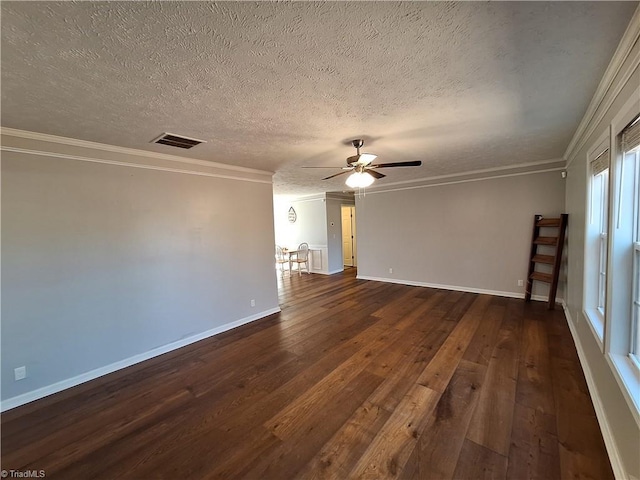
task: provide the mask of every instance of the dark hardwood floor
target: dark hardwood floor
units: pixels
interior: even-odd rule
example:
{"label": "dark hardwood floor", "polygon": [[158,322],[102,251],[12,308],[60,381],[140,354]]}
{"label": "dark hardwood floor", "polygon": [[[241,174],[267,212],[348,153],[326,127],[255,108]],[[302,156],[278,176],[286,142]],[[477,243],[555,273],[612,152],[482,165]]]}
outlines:
{"label": "dark hardwood floor", "polygon": [[334,276],[308,275],[279,278],[282,312],[39,401],[2,414],[2,470],[44,470],[47,478],[91,479],[216,478],[282,479],[299,478],[534,479],[577,478],[609,479],[613,476],[572,339],[561,311],[548,312],[544,303],[525,304],[522,300],[357,280],[354,269]]}

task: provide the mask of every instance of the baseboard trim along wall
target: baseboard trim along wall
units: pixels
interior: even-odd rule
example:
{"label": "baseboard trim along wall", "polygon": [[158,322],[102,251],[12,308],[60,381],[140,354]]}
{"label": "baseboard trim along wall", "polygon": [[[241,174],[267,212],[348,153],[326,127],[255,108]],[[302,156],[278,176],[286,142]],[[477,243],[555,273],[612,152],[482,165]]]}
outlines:
{"label": "baseboard trim along wall", "polygon": [[325,272],[315,272],[313,273],[317,273],[325,275],[331,275],[339,273],[341,273],[344,271],[344,267],[343,269],[339,269],[331,271]]}
{"label": "baseboard trim along wall", "polygon": [[633,478],[626,472],[624,467],[601,400],[581,343],[573,323],[571,315],[564,300],[562,303],[563,309],[578,355],[579,359],[586,381],[603,438],[615,478],[618,479],[626,479]]}
{"label": "baseboard trim along wall", "polygon": [[[337,269],[339,270],[329,271],[313,271],[312,269],[311,274],[330,275],[341,273],[345,270],[343,269]],[[292,270],[292,275],[298,275],[298,270]],[[306,269],[305,271],[303,267],[302,273],[303,275],[307,275]]]}
{"label": "baseboard trim along wall", "polygon": [[55,383],[2,401],[0,407],[1,412],[15,408],[20,406],[103,376],[164,354],[218,334],[282,311],[277,307],[217,327],[177,341],[125,359]]}
{"label": "baseboard trim along wall", "polygon": [[[497,296],[524,299],[524,293],[498,291],[468,287],[449,285],[434,284],[430,283],[386,278],[357,275],[357,279],[368,280],[406,285],[432,288],[473,293]],[[532,300],[537,301],[546,301],[549,299],[546,296],[532,295]],[[560,302],[563,300],[559,299],[556,301]]]}

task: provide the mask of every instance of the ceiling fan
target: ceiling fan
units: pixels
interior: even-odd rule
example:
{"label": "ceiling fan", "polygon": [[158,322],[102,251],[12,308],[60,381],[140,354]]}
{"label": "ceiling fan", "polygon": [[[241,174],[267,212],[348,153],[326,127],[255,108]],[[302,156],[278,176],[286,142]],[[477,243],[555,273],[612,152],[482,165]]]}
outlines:
{"label": "ceiling fan", "polygon": [[[422,161],[412,161],[374,164],[373,162],[377,156],[369,153],[360,153],[360,149],[364,144],[363,139],[356,139],[351,141],[357,152],[356,154],[347,158],[347,167],[342,167],[342,172],[324,178],[321,180],[327,180],[346,173],[352,172],[350,176],[347,178],[346,183],[349,187],[356,188],[362,188],[371,185],[375,179],[380,179],[386,176],[376,170],[380,168],[421,166]],[[337,167],[302,167],[305,168],[339,168]]]}

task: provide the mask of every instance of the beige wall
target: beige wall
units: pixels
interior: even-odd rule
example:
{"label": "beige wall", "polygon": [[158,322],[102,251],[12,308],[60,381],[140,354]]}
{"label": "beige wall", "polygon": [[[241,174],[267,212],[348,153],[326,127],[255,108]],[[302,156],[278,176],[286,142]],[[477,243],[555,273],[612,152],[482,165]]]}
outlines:
{"label": "beige wall", "polygon": [[[210,175],[207,168],[162,160],[158,169],[112,164],[117,161],[132,162],[132,155],[67,146],[65,155],[49,155],[62,146],[37,142],[3,136],[2,177],[2,387],[3,408],[46,394],[139,360],[278,310],[276,279],[274,270],[272,188],[270,175],[227,171],[228,179]],[[14,382],[14,367],[27,366],[28,378]],[[175,169],[187,168],[189,174],[167,170],[168,162]],[[151,157],[137,159],[148,166],[155,163]],[[84,160],[72,160],[69,152],[73,151]],[[37,150],[38,154],[26,152],[27,147]]]}
{"label": "beige wall", "polygon": [[[538,214],[558,216],[564,210],[564,182],[559,171],[547,172],[379,193],[373,191],[357,199],[357,217],[359,264],[358,275],[365,278],[376,278],[405,283],[432,285],[471,291],[484,291],[501,295],[524,296],[524,287],[517,286],[517,279],[525,280],[528,266],[533,216]],[[548,285],[535,285],[534,294],[545,295],[548,290]]]}

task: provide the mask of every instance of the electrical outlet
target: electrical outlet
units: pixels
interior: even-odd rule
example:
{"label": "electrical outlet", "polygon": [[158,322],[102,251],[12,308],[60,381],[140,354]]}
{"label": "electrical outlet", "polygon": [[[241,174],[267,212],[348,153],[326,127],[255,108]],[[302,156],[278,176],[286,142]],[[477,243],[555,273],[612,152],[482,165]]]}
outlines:
{"label": "electrical outlet", "polygon": [[521,287],[525,285],[524,284],[523,280],[518,280],[517,283],[517,285]]}
{"label": "electrical outlet", "polygon": [[393,268],[389,268],[389,273],[393,274],[391,273],[393,273]]}
{"label": "electrical outlet", "polygon": [[251,307],[255,307],[256,304],[255,299],[252,299],[250,302]]}
{"label": "electrical outlet", "polygon": [[14,373],[15,381],[21,380],[27,377],[26,368],[26,366],[22,366],[14,369]]}

